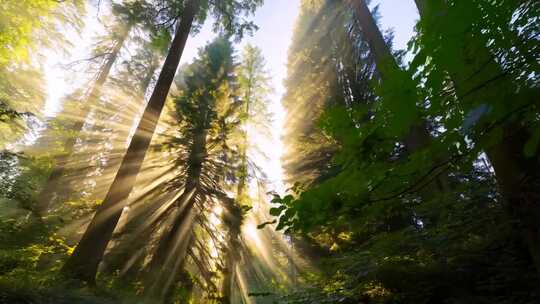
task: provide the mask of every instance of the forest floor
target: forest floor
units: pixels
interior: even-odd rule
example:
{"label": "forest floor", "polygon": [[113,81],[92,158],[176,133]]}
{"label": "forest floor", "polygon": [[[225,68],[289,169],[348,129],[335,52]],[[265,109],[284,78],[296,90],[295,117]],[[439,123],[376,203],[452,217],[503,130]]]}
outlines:
{"label": "forest floor", "polygon": [[75,304],[116,304],[122,302],[111,294],[98,292],[87,289],[72,289],[60,288],[42,289],[20,288],[13,288],[13,286],[0,286],[0,304]]}

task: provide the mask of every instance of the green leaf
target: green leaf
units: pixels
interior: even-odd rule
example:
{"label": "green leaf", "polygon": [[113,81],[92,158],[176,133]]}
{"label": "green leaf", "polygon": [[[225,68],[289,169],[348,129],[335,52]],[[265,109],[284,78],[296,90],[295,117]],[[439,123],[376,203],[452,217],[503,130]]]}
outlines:
{"label": "green leaf", "polygon": [[275,216],[279,216],[284,209],[286,209],[286,207],[282,205],[282,206],[271,208],[269,212],[271,214],[269,215]]}

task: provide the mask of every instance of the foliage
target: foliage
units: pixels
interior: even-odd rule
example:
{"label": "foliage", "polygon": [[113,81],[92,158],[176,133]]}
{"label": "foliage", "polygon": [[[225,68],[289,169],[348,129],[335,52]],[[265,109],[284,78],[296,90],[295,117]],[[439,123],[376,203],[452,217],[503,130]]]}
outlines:
{"label": "foliage", "polygon": [[39,0],[35,1],[3,1],[0,7],[0,18],[2,21],[0,35],[0,66],[4,66],[13,60],[20,61],[28,60],[29,54],[29,48],[32,44],[32,34],[35,29],[43,25],[44,19],[50,18],[52,11],[59,3],[52,0]]}
{"label": "foliage", "polygon": [[[132,0],[106,2],[114,20],[92,45],[91,58],[68,65],[75,78],[84,78],[76,69],[82,63],[89,80],[63,98],[63,112],[50,120],[33,146],[0,152],[0,303],[133,303],[143,301],[165,303],[387,303],[540,303],[540,263],[538,190],[540,186],[540,135],[538,105],[539,2],[530,0],[415,0],[421,16],[409,45],[410,64],[403,62],[405,52],[392,50],[392,33],[378,31],[379,7],[368,10],[369,1],[302,0],[289,54],[283,104],[286,110],[283,165],[290,189],[284,194],[273,193],[271,206],[266,205],[265,175],[257,165],[257,137],[271,135],[268,95],[273,92],[261,49],[248,44],[238,57],[233,43],[258,29],[250,19],[263,0]],[[11,147],[28,126],[37,125],[46,95],[41,63],[42,53],[62,51],[70,44],[61,34],[72,24],[79,29],[85,1],[22,0],[0,2],[0,148]],[[189,2],[197,6],[193,34],[210,18],[218,37],[200,49],[194,61],[182,66],[156,133],[140,135],[153,145],[150,151],[134,151],[146,157],[141,170],[119,170],[132,132],[150,88],[170,89],[155,85],[157,70]],[[112,205],[121,215],[103,259],[95,254],[100,265],[97,287],[66,279],[58,274],[93,213],[107,214],[109,205],[101,203],[114,177],[122,174],[137,184],[125,204]],[[48,195],[54,203],[43,209],[41,195]],[[99,223],[94,225],[95,237],[104,240]],[[255,198],[250,186],[256,182],[259,194]]]}
{"label": "foliage", "polygon": [[6,144],[13,141],[29,128],[35,128],[37,118],[40,118],[46,95],[41,62],[42,56],[53,48],[60,51],[65,50],[69,43],[60,32],[63,27],[71,27],[77,30],[81,27],[80,16],[85,12],[81,1],[72,1],[60,5],[58,1],[52,0],[23,0],[21,1],[3,1],[0,5],[0,132],[0,148],[4,149]]}
{"label": "foliage", "polygon": [[[536,42],[528,29],[538,20],[530,14],[538,7],[529,2],[521,5],[511,1],[417,1],[422,17],[417,27],[418,33],[409,45],[416,56],[407,69],[385,65],[375,65],[368,59],[379,56],[370,50],[369,33],[360,27],[354,17],[343,13],[344,8],[322,1],[303,6],[291,49],[285,106],[288,110],[288,161],[300,164],[285,167],[294,185],[285,196],[275,195],[270,213],[278,222],[276,229],[301,236],[327,253],[319,262],[324,274],[309,278],[312,286],[288,298],[291,303],[464,303],[526,303],[536,301],[539,294],[527,292],[539,280],[527,250],[520,241],[519,231],[511,215],[505,212],[506,197],[498,191],[498,176],[494,175],[483,151],[490,151],[503,140],[502,130],[518,122],[531,130],[528,134],[535,134],[537,119],[536,100],[531,96],[537,87],[533,60],[528,60],[526,52],[510,52],[518,43],[516,37],[533,49]],[[407,149],[407,132],[419,127],[428,129],[427,146],[413,151]],[[530,136],[529,145],[522,152],[532,158],[537,156],[535,135]],[[326,158],[319,162],[306,153],[308,138],[311,151],[321,151]],[[312,32],[330,33],[323,45]],[[314,97],[309,108],[303,107],[305,95]],[[352,61],[345,61],[348,52],[353,52]],[[312,60],[317,51],[326,55]],[[356,66],[351,74],[344,66]],[[324,101],[334,95],[333,104]],[[312,115],[315,105],[322,109]],[[327,141],[314,141],[315,135]],[[321,86],[327,90],[318,96]]]}

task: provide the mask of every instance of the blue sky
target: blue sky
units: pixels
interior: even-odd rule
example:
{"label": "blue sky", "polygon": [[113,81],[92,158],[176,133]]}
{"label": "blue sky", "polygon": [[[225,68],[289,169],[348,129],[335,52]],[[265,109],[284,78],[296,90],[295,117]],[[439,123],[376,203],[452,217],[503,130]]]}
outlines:
{"label": "blue sky", "polygon": [[[237,49],[248,43],[255,45],[262,49],[265,58],[267,62],[268,69],[273,78],[276,91],[282,93],[281,79],[285,78],[286,72],[287,51],[290,43],[293,28],[298,12],[299,0],[266,0],[264,6],[258,9],[256,13],[251,19],[260,27],[253,36],[245,38]],[[208,20],[199,33],[195,36],[189,38],[185,52],[182,58],[182,63],[189,63],[197,54],[197,50],[215,37],[211,30],[211,20]]]}
{"label": "blue sky", "polygon": [[393,29],[395,36],[394,43],[394,47],[398,49],[406,49],[407,42],[410,40],[414,32],[414,27],[416,22],[419,17],[418,12],[415,5],[414,0],[373,0],[372,5],[380,5],[381,20],[380,21],[385,29]]}

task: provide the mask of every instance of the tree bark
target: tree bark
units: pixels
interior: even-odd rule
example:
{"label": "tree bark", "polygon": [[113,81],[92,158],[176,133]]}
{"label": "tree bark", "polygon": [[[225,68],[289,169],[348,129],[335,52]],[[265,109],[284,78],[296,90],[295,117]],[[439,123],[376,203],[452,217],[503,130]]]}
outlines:
{"label": "tree bark", "polygon": [[[533,157],[527,158],[524,153],[524,147],[530,137],[529,130],[519,122],[515,120],[503,125],[502,139],[496,143],[486,148],[486,153],[494,169],[498,184],[511,216],[516,219],[524,241],[528,248],[536,268],[540,273],[540,207],[538,203],[540,196],[540,163]],[[487,47],[476,37],[469,31],[463,33],[464,47],[458,54],[446,54],[455,57],[460,62],[460,66],[447,65],[442,67],[449,73],[460,102],[464,104],[475,103],[482,99],[493,104],[505,105],[505,112],[512,112],[512,101],[521,99],[512,80],[508,78]],[[433,12],[430,8],[431,0],[415,0],[418,9],[422,19],[431,14],[440,14],[444,16],[445,12]],[[487,127],[484,122],[480,127]]]}
{"label": "tree bark", "polygon": [[232,304],[231,299],[232,283],[236,266],[236,261],[232,253],[232,249],[228,249],[227,254],[225,258],[225,263],[224,276],[220,287],[221,291],[221,295],[220,302],[223,304]]}
{"label": "tree bark", "polygon": [[[135,255],[126,248],[126,250],[121,250],[117,255],[113,255],[110,259],[105,255],[104,262],[104,266],[101,271],[105,272],[107,274],[112,274],[116,271],[120,271],[120,277],[127,279],[135,274],[132,266],[126,266],[126,260],[132,265],[140,265],[141,258],[136,258],[136,262],[129,260]],[[151,63],[148,67],[146,77],[142,78],[140,89],[141,105],[144,105],[144,97],[149,88],[154,75],[159,66],[158,61],[158,56],[154,56]],[[104,172],[101,176],[101,183],[107,184],[111,181],[105,177],[115,174],[113,173],[118,170],[121,159],[109,156],[107,165]],[[140,252],[139,246],[138,242],[128,242],[131,249],[135,248],[135,251]],[[124,119],[124,124],[130,126],[134,123],[134,119]],[[128,137],[128,133],[121,132],[121,136],[127,139]],[[115,251],[115,246],[114,248],[110,251]],[[139,254],[143,257],[145,255]]]}
{"label": "tree bark", "polygon": [[[239,172],[239,176],[237,188],[237,196],[242,203],[245,199],[246,194],[247,196],[248,171],[247,148],[249,143],[248,139],[247,128],[247,124],[243,124],[245,129],[241,131],[242,143],[239,147],[239,155],[240,161]],[[250,93],[251,89],[248,89],[248,93],[246,95],[246,104],[245,111],[246,121],[249,120],[250,110],[250,102],[251,98]],[[250,83],[251,86],[251,80]]]}
{"label": "tree bark", "polygon": [[[131,30],[132,24],[128,24],[126,28],[121,32],[105,62],[101,68],[97,78],[85,102],[81,104],[81,113],[79,119],[70,127],[70,131],[72,131],[77,135],[81,133],[85,122],[83,118],[87,117],[92,107],[100,97],[103,86],[108,78],[112,68],[117,59],[120,52]],[[77,136],[72,135],[67,138],[64,144],[64,151],[59,155],[55,157],[55,166],[48,178],[38,197],[38,213],[42,215],[47,212],[50,205],[56,197],[57,191],[61,186],[61,178],[65,172],[70,158],[77,140]]]}
{"label": "tree bark", "polygon": [[97,211],[75,250],[64,266],[62,271],[68,276],[94,285],[98,266],[102,258],[123,210],[126,204],[127,199],[132,189],[148,148],[177,69],[199,5],[198,0],[191,0],[186,3],[185,9],[165,62],[147,106],[120,166],[119,170],[102,204],[98,207]]}
{"label": "tree bark", "polygon": [[[353,0],[352,2],[355,14],[362,30],[363,36],[367,40],[376,63],[377,70],[382,82],[390,81],[393,74],[401,72],[401,69],[398,65],[375,21],[367,5],[364,0]],[[412,126],[404,140],[407,150],[411,152],[415,152],[430,143],[430,135],[426,128],[426,123],[422,121],[421,123]]]}

